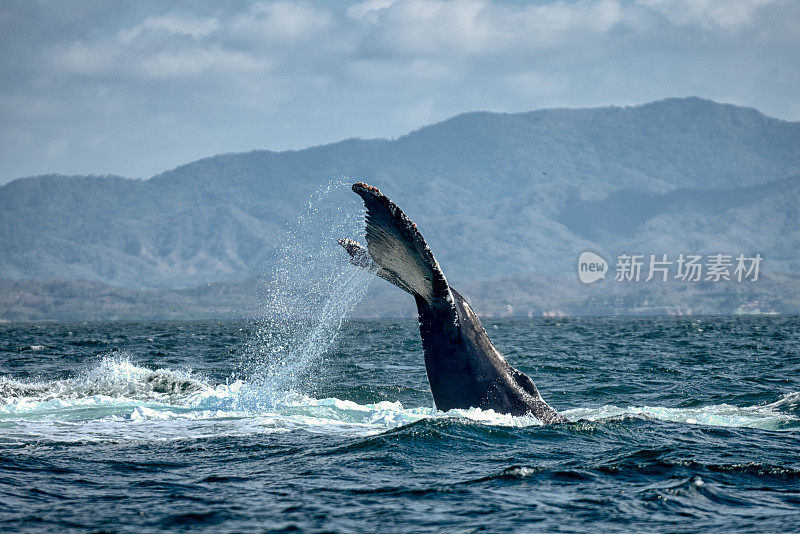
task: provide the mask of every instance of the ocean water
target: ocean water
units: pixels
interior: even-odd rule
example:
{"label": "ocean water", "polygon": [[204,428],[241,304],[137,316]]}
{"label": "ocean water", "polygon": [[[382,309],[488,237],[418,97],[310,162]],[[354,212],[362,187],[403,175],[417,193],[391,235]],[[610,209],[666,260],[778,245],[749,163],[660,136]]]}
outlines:
{"label": "ocean water", "polygon": [[[800,526],[800,318],[793,317],[487,319],[483,322],[496,345],[514,365],[532,376],[547,401],[575,422],[544,427],[533,417],[513,417],[475,409],[440,413],[432,407],[415,320],[339,321],[338,311],[324,325],[258,322],[0,324],[0,531],[234,532],[249,531],[571,531],[582,530],[662,532],[691,531],[797,531]],[[268,336],[276,328],[295,333],[276,341]]]}

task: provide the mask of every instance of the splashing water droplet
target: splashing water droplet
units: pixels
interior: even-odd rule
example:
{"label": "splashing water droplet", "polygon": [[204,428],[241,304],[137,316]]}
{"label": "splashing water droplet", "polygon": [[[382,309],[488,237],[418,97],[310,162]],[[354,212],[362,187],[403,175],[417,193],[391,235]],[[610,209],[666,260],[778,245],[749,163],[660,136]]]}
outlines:
{"label": "splashing water droplet", "polygon": [[271,278],[264,287],[263,306],[245,352],[250,377],[240,395],[239,406],[248,409],[269,408],[297,395],[310,386],[310,373],[332,346],[346,316],[365,294],[373,276],[367,271],[351,265],[346,254],[336,242],[341,237],[359,238],[364,232],[364,216],[347,182],[329,182],[313,194],[279,252]]}

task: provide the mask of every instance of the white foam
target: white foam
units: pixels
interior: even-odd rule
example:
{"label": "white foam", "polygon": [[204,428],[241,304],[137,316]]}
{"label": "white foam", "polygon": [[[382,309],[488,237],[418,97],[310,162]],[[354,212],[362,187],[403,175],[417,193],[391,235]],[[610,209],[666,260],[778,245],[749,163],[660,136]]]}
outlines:
{"label": "white foam", "polygon": [[572,420],[584,419],[592,421],[599,421],[626,416],[641,417],[672,422],[713,426],[751,428],[776,430],[792,424],[800,423],[797,417],[775,410],[777,402],[769,405],[740,407],[724,404],[706,406],[694,408],[678,408],[654,406],[629,406],[624,408],[611,405],[607,405],[596,408],[585,408],[573,409],[563,412],[565,416]]}
{"label": "white foam", "polygon": [[[459,419],[473,424],[513,427],[537,427],[542,423],[532,416],[517,417],[482,409],[453,410],[444,413],[428,407],[406,408],[398,401],[384,401],[372,404],[360,404],[350,400],[334,398],[318,399],[298,394],[286,395],[274,403],[258,407],[241,399],[249,384],[240,381],[213,386],[186,371],[152,370],[136,366],[127,359],[118,357],[105,359],[99,366],[75,378],[45,383],[27,383],[0,378],[0,440],[19,442],[36,440],[79,441],[113,441],[191,439],[208,436],[257,434],[301,430],[309,432],[344,433],[364,435],[376,434],[424,419]],[[798,417],[779,410],[798,404],[800,392],[786,395],[773,403],[760,406],[740,407],[724,404],[693,408],[646,406],[578,408],[563,412],[571,420],[581,419],[601,422],[626,416],[641,417],[690,424],[770,429],[795,428],[800,424]]]}
{"label": "white foam", "polygon": [[518,418],[479,409],[458,410],[442,413],[428,407],[406,408],[399,402],[384,401],[372,404],[360,404],[347,399],[329,398],[319,399],[301,395],[285,395],[279,402],[256,408],[240,396],[248,385],[240,381],[212,386],[181,371],[151,370],[136,366],[124,358],[108,358],[96,368],[76,378],[48,383],[28,383],[5,380],[7,395],[0,398],[0,424],[13,426],[15,432],[6,432],[4,437],[16,436],[16,440],[44,439],[74,441],[196,438],[207,435],[282,432],[300,429],[311,432],[343,432],[367,435],[381,432],[427,418],[460,418],[491,425],[527,426],[540,423],[533,417]]}

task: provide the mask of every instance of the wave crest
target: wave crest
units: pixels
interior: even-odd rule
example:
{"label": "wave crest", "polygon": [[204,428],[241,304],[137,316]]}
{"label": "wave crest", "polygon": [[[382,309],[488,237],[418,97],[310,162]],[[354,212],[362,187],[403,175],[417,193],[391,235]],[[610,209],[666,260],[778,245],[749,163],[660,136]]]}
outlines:
{"label": "wave crest", "polygon": [[[314,432],[344,432],[365,435],[377,434],[416,423],[488,426],[512,429],[541,426],[541,422],[531,416],[517,417],[482,409],[453,410],[443,413],[429,407],[406,408],[397,400],[363,404],[335,398],[318,399],[300,394],[284,395],[275,403],[256,405],[250,403],[254,384],[238,381],[228,384],[213,385],[188,371],[165,369],[152,370],[134,365],[125,354],[106,357],[98,366],[73,378],[48,382],[29,382],[0,378],[0,423],[27,428],[33,435],[56,434],[52,427],[62,424],[82,425],[94,435],[113,435],[115,439],[151,439],[160,435],[178,439],[191,437],[193,432],[223,434],[227,432],[281,432],[295,430]],[[578,408],[565,411],[566,416],[577,423],[563,427],[569,433],[589,421],[592,425],[636,419],[649,419],[690,424],[780,430],[800,428],[800,418],[794,413],[800,400],[799,392],[786,395],[773,403],[759,406],[741,407],[723,404],[694,408],[678,408],[646,406]]]}
{"label": "wave crest", "polygon": [[191,372],[164,369],[152,370],[134,365],[126,355],[114,355],[105,357],[98,366],[73,378],[48,382],[27,382],[0,377],[0,405],[10,405],[23,400],[29,403],[44,402],[55,399],[64,400],[72,400],[95,396],[151,401],[178,402],[182,399],[197,393],[213,389],[200,379],[191,376]]}

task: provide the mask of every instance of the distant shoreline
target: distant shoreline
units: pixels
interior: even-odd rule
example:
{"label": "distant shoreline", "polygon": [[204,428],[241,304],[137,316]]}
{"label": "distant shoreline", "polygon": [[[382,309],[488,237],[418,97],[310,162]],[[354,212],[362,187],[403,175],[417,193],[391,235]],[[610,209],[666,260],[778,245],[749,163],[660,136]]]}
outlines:
{"label": "distant shoreline", "polygon": [[[740,284],[692,286],[676,283],[627,285],[584,286],[568,276],[528,275],[458,284],[457,288],[471,299],[478,314],[485,318],[537,318],[639,316],[789,315],[800,314],[800,295],[785,288],[800,286],[800,275],[768,275],[757,285]],[[210,283],[183,289],[131,289],[95,282],[58,279],[44,280],[0,280],[0,323],[26,322],[139,321],[251,320],[262,315],[265,303],[263,294],[264,280],[260,278]],[[390,288],[372,285],[369,295],[348,315],[353,318],[368,319],[379,318],[398,319],[416,317],[412,300]]]}

